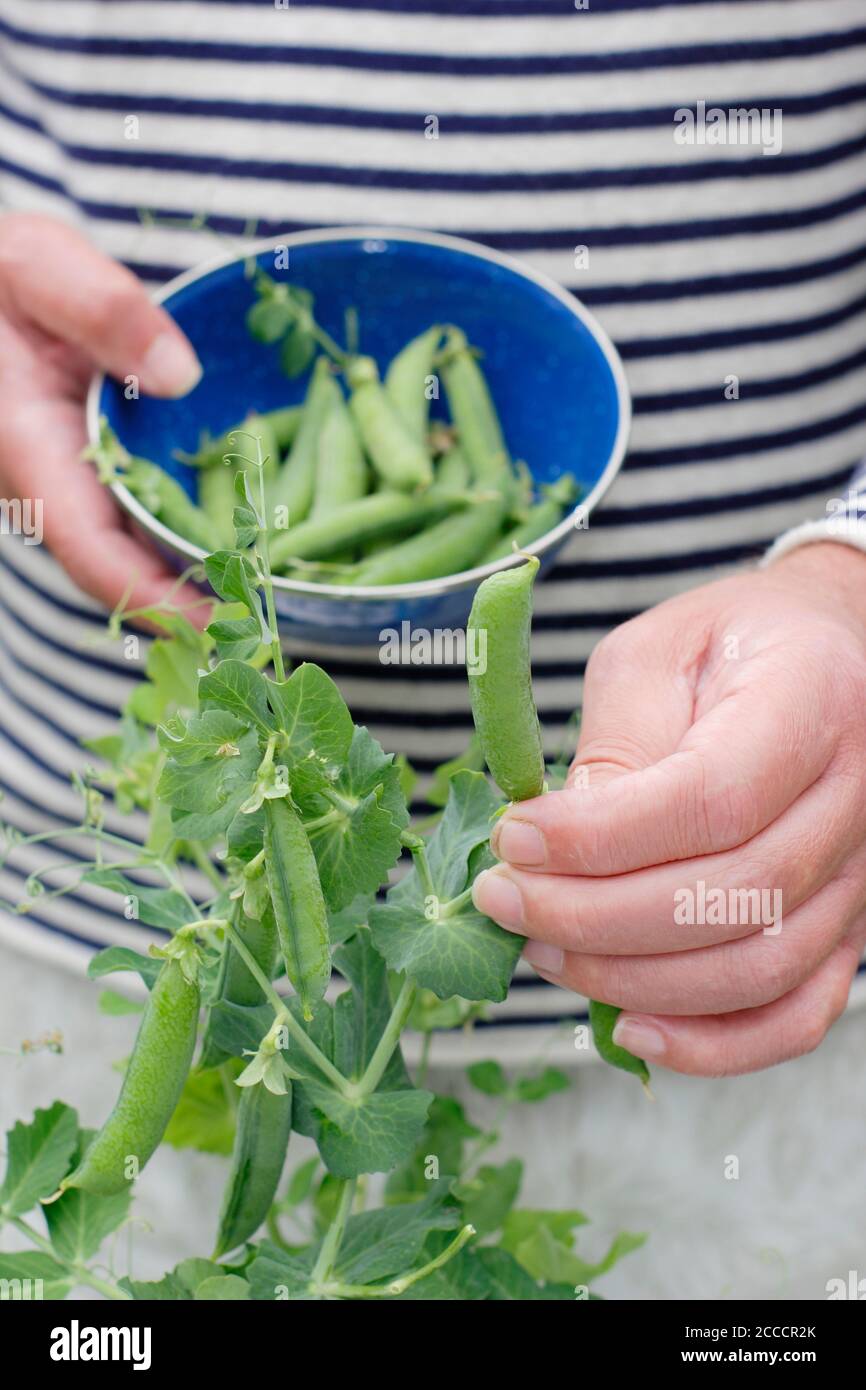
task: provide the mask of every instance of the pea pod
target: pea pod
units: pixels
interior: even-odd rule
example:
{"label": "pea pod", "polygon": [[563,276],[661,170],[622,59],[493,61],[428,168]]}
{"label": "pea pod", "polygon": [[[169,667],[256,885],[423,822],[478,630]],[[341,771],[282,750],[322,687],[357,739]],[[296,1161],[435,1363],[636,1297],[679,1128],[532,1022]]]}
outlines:
{"label": "pea pod", "polygon": [[276,409],[263,413],[263,417],[271,427],[279,449],[283,454],[290,448],[297,434],[303,414],[303,408],[300,404]]}
{"label": "pea pod", "polygon": [[481,485],[501,485],[511,477],[509,455],[496,410],[482,371],[463,331],[453,326],[448,329],[440,368],[460,446],[467,459],[474,478]]}
{"label": "pea pod", "polygon": [[617,1020],[622,1010],[615,1006],[591,1000],[589,1006],[589,1016],[595,1045],[602,1059],[609,1064],[637,1076],[649,1093],[650,1074],[646,1062],[616,1044],[613,1040],[613,1031]]}
{"label": "pea pod", "polygon": [[495,497],[474,499],[461,514],[446,519],[389,549],[363,560],[350,576],[350,582],[359,586],[381,586],[415,582],[459,573],[473,566],[489,546],[501,527],[505,510],[503,498]]}
{"label": "pea pod", "polygon": [[198,480],[198,501],[202,510],[211,523],[221,548],[232,549],[235,544],[235,534],[233,522],[233,514],[237,499],[234,489],[235,469],[220,463],[215,463],[201,471]]}
{"label": "pea pod", "polygon": [[309,560],[323,559],[350,545],[360,545],[379,538],[412,531],[446,516],[466,506],[467,494],[443,494],[437,491],[416,498],[400,492],[381,492],[369,495],[323,516],[311,518],[278,534],[271,544],[270,552],[271,564],[275,570],[289,563],[292,559]]}
{"label": "pea pod", "polygon": [[347,367],[347,379],[351,390],[350,407],[364,447],[385,486],[407,491],[427,487],[433,480],[432,460],[424,442],[415,437],[393,406],[381,382],[375,361],[368,357],[356,357]]}
{"label": "pea pod", "polygon": [[577,497],[579,490],[572,475],[565,473],[556,483],[542,489],[544,497],[531,507],[525,520],[505,534],[485,555],[484,564],[503,558],[521,550],[553,529],[562,518],[564,511]]}
{"label": "pea pod", "polygon": [[[230,940],[225,939],[216,989],[216,1001],[245,1006],[253,1006],[263,1002],[262,990]],[[272,980],[278,945],[276,927],[272,912],[266,911],[259,921],[242,914],[238,914],[237,929],[247,947],[267,978]],[[226,1061],[231,1054],[225,1051],[214,1038],[210,1016],[205,1031],[201,1054],[197,1064],[200,1069],[212,1068]]]}
{"label": "pea pod", "polygon": [[291,1132],[292,1110],[292,1085],[287,1081],[287,1094],[273,1094],[263,1083],[243,1088],[237,1114],[236,1129],[229,1180],[224,1192],[214,1258],[218,1258],[241,1245],[259,1229],[266,1217],[274,1199],[284,1165]]}
{"label": "pea pod", "polygon": [[266,799],[264,846],[267,877],[278,935],[288,977],[298,994],[306,1020],[313,1018],[313,1008],[323,998],[331,973],[329,936],[327,914],[314,853],[299,816],[286,798]]}
{"label": "pea pod", "polygon": [[145,1166],[162,1139],[187,1078],[195,1046],[200,1004],[200,987],[187,978],[178,959],[169,958],[162,966],[151,991],[115,1107],[87,1150],[79,1167],[61,1182],[61,1190],[73,1187],[101,1197],[122,1192]]}
{"label": "pea pod", "polygon": [[433,371],[434,356],[442,334],[441,326],[435,325],[413,339],[392,359],[385,376],[385,390],[395,410],[412,435],[423,444],[426,440],[429,414],[429,400],[427,394],[427,382]]}
{"label": "pea pod", "polygon": [[439,461],[437,466],[435,486],[437,490],[442,489],[453,491],[459,491],[469,486],[470,480],[469,466],[464,453],[458,444],[452,444]]}
{"label": "pea pod", "polygon": [[291,525],[298,523],[308,515],[313,501],[319,434],[333,397],[334,381],[327,358],[319,357],[313,369],[304,402],[303,413],[289,455],[269,489],[268,498],[268,513],[273,522],[277,508],[283,509]]}
{"label": "pea pod", "polygon": [[490,773],[508,799],[516,802],[540,795],[544,784],[544,761],[542,739],[531,683],[530,644],[532,608],[532,586],[540,564],[534,556],[518,567],[498,572],[482,582],[475,595],[467,626],[467,648],[471,638],[475,641],[474,651],[484,657],[467,670],[473,717]]}
{"label": "pea pod", "polygon": [[333,381],[334,395],[318,439],[314,500],[311,514],[313,518],[329,514],[339,507],[363,497],[368,489],[368,468],[353,420],[338,385]]}
{"label": "pea pod", "polygon": [[158,519],[171,530],[209,553],[219,548],[219,537],[209,518],[189,497],[180,484],[161,468],[146,459],[133,458],[121,476],[129,491]]}

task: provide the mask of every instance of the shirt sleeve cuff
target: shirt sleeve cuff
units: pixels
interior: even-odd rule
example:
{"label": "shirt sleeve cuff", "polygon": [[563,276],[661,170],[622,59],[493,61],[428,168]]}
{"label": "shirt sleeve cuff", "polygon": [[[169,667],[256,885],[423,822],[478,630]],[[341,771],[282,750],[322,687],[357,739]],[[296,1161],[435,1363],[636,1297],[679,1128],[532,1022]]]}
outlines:
{"label": "shirt sleeve cuff", "polygon": [[791,551],[807,544],[831,541],[847,545],[866,553],[866,518],[849,511],[820,521],[808,522],[790,530],[777,539],[761,560],[761,567],[766,567]]}

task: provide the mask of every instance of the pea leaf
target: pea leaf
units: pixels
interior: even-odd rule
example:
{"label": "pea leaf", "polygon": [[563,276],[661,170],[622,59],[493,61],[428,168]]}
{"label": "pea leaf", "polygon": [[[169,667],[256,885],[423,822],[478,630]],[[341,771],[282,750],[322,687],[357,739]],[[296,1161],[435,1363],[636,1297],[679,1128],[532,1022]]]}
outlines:
{"label": "pea leaf", "polygon": [[500,1243],[502,1247],[517,1255],[520,1244],[533,1236],[541,1228],[546,1228],[558,1240],[568,1244],[572,1243],[574,1229],[587,1224],[588,1220],[584,1213],[576,1209],[558,1210],[532,1209],[513,1209],[506,1215]]}
{"label": "pea leaf", "polygon": [[616,1021],[622,1010],[612,1005],[591,1000],[589,1006],[589,1016],[595,1045],[602,1059],[610,1065],[637,1076],[646,1089],[649,1083],[650,1075],[647,1063],[613,1042],[613,1032]]}
{"label": "pea leaf", "polygon": [[227,829],[252,791],[260,761],[260,752],[255,729],[248,729],[237,742],[237,754],[216,756],[188,766],[171,761],[166,763],[159,785],[159,794],[172,808],[173,822],[177,835],[182,838],[207,842]]}
{"label": "pea leaf", "polygon": [[224,1267],[212,1261],[199,1258],[191,1258],[183,1261],[158,1281],[141,1281],[124,1278],[120,1280],[120,1286],[136,1300],[173,1301],[193,1300],[198,1288],[208,1280],[224,1277],[226,1273]]}
{"label": "pea leaf", "polygon": [[310,332],[299,324],[289,331],[283,340],[280,356],[280,361],[282,369],[288,377],[293,378],[304,372],[312,360],[316,349],[316,343]]}
{"label": "pea leaf", "polygon": [[486,1281],[486,1298],[493,1301],[529,1300],[560,1301],[575,1299],[574,1290],[570,1284],[555,1284],[539,1285],[508,1251],[498,1248],[483,1248],[476,1252],[475,1257],[478,1261]]}
{"label": "pea leaf", "polygon": [[452,778],[461,770],[484,771],[485,761],[478,735],[474,732],[465,750],[458,756],[437,766],[434,770],[433,777],[426,794],[426,800],[435,807],[444,808],[448,800]]}
{"label": "pea leaf", "polygon": [[211,623],[206,630],[214,639],[216,646],[216,654],[219,660],[232,659],[247,661],[257,653],[261,644],[261,636],[260,623],[253,615],[244,618],[231,620],[218,620]]}
{"label": "pea leaf", "polygon": [[235,1112],[226,1093],[225,1080],[218,1070],[191,1071],[184,1085],[180,1098],[164,1135],[164,1142],[177,1149],[192,1148],[202,1152],[229,1155],[232,1150],[235,1127]]}
{"label": "pea leaf", "polygon": [[470,905],[448,918],[430,920],[425,914],[425,903],[421,887],[414,883],[414,896],[407,901],[393,902],[391,893],[386,904],[377,904],[370,912],[370,927],[376,945],[392,969],[408,975],[425,989],[430,989],[442,1000],[456,995],[469,1000],[502,1001],[506,996],[509,982],[524,943],[522,938],[502,930]]}
{"label": "pea leaf", "polygon": [[208,1036],[214,1046],[229,1056],[241,1057],[246,1050],[255,1052],[273,1022],[273,1010],[267,1005],[239,1005],[226,1000],[221,1000],[210,1008],[208,1019]]}
{"label": "pea leaf", "polygon": [[144,1005],[138,1001],[129,999],[115,991],[105,990],[99,995],[97,1006],[101,1013],[110,1017],[118,1017],[133,1014],[139,1014],[143,1012]]}
{"label": "pea leaf", "polygon": [[[199,914],[193,909],[185,894],[172,889],[140,884],[130,879],[120,871],[109,868],[94,868],[86,871],[82,876],[83,881],[119,894],[128,900],[124,913],[128,920],[134,920],[171,932],[196,919]],[[137,964],[124,966],[113,965],[114,969],[124,968],[139,969]],[[98,977],[88,969],[92,979]],[[108,972],[101,969],[100,974]]]}
{"label": "pea leaf", "polygon": [[273,724],[287,735],[288,747],[279,754],[291,766],[311,754],[327,763],[342,764],[348,753],[352,741],[353,725],[350,713],[333,680],[319,667],[311,663],[302,663],[285,682],[266,682],[267,699],[273,713]]}
{"label": "pea leaf", "polygon": [[389,1175],[386,1185],[387,1201],[392,1202],[403,1202],[430,1189],[430,1159],[435,1159],[437,1167],[436,1176],[458,1175],[462,1166],[464,1146],[467,1140],[481,1137],[481,1131],[467,1119],[462,1104],[450,1097],[437,1095],[432,1102],[424,1130],[412,1156],[399,1168]]}
{"label": "pea leaf", "polygon": [[11,1286],[9,1296],[15,1302],[20,1287],[20,1301],[35,1299],[60,1300],[66,1297],[74,1285],[74,1279],[68,1270],[49,1255],[38,1251],[0,1253],[0,1280],[8,1281]]}
{"label": "pea leaf", "polygon": [[196,1301],[229,1301],[248,1300],[252,1297],[249,1285],[245,1279],[237,1275],[231,1274],[225,1274],[220,1276],[215,1276],[203,1281],[197,1288],[194,1296]]}
{"label": "pea leaf", "polygon": [[312,1249],[293,1256],[267,1239],[259,1245],[256,1257],[245,1270],[252,1298],[259,1301],[303,1300],[310,1297],[307,1291],[315,1257]]}
{"label": "pea leaf", "polygon": [[249,729],[249,725],[223,709],[211,709],[192,716],[187,720],[176,717],[158,729],[157,734],[160,746],[170,759],[185,766],[221,756],[229,756],[228,750],[237,747],[238,742]]}
{"label": "pea leaf", "polygon": [[247,312],[246,325],[249,332],[257,340],[266,343],[274,343],[280,340],[292,326],[295,320],[295,314],[289,303],[267,296],[256,301]]}
{"label": "pea leaf", "polygon": [[465,770],[457,773],[451,778],[449,798],[442,818],[428,846],[428,858],[436,891],[443,900],[456,896],[466,887],[469,861],[473,851],[488,841],[493,820],[504,801],[495,794],[482,773]]}
{"label": "pea leaf", "polygon": [[473,1064],[467,1068],[467,1075],[470,1082],[475,1088],[485,1094],[492,1096],[498,1096],[504,1094],[508,1089],[508,1083],[504,1072],[498,1061],[488,1060]]}
{"label": "pea leaf", "polygon": [[275,727],[268,705],[268,683],[262,675],[244,662],[231,659],[222,661],[198,680],[198,697],[202,708],[222,708],[235,715],[247,725],[255,726],[266,739]]}
{"label": "pea leaf", "polygon": [[523,1175],[523,1165],[519,1159],[512,1159],[499,1166],[482,1166],[473,1177],[465,1181],[455,1191],[463,1205],[464,1219],[472,1224],[481,1236],[490,1234],[500,1228],[518,1195]]}
{"label": "pea leaf", "polygon": [[336,808],[324,797],[315,793],[308,796],[299,790],[296,794],[306,817],[313,818],[331,810],[337,811],[335,820],[310,833],[329,910],[337,911],[348,904],[359,893],[374,893],[397,861],[401,852],[401,834],[409,819],[400,784],[399,769],[365,728],[358,727],[353,730],[350,747],[332,787],[341,800]]}
{"label": "pea leaf", "polygon": [[428,1184],[429,1192],[422,1200],[393,1207],[387,1207],[353,1216],[347,1224],[335,1271],[343,1282],[355,1284],[369,1284],[401,1274],[416,1264],[431,1231],[452,1230],[461,1224],[459,1208],[450,1195],[450,1181]]}
{"label": "pea leaf", "polygon": [[268,644],[274,638],[264,615],[261,597],[257,588],[258,577],[255,568],[244,555],[228,551],[220,551],[209,556],[205,561],[205,572],[212,587],[219,597],[228,602],[241,602],[257,621],[261,642]]}
{"label": "pea leaf", "polygon": [[370,911],[375,901],[375,893],[361,893],[352,899],[347,906],[336,912],[328,911],[328,921],[329,933],[332,946],[339,946],[352,938],[360,927],[367,925]]}
{"label": "pea leaf", "polygon": [[349,1100],[330,1086],[307,1080],[301,1089],[315,1116],[316,1141],[323,1159],[330,1172],[339,1177],[354,1177],[364,1173],[388,1171],[410,1154],[424,1125],[428,1108],[434,1096],[426,1090],[378,1091],[363,1100]]}
{"label": "pea leaf", "polygon": [[437,900],[431,905],[414,870],[390,890],[385,904],[378,904],[370,913],[370,927],[375,944],[393,970],[407,974],[423,988],[432,990],[441,1000],[456,995],[469,1000],[503,1001],[524,941],[518,935],[504,931],[469,904],[451,915],[441,916],[437,906],[458,896],[467,887],[478,860],[478,850],[487,840],[491,818],[501,804],[482,774],[463,770],[453,777],[448,805],[428,847],[427,856]]}
{"label": "pea leaf", "polygon": [[[339,1177],[354,1176],[364,1172],[388,1171],[410,1155],[420,1135],[432,1097],[429,1092],[407,1089],[408,1079],[399,1048],[392,1057],[376,1092],[363,1100],[351,1100],[341,1095],[305,1056],[295,1049],[290,1060],[304,1078],[295,1084],[294,1129],[315,1139],[328,1170]],[[374,1052],[391,1012],[385,968],[366,931],[360,930],[354,938],[335,953],[335,964],[352,986],[330,1007],[319,1008],[314,1022],[306,1027],[318,1046],[348,1080],[359,1080]]]}
{"label": "pea leaf", "polygon": [[[79,1189],[70,1188],[57,1200],[43,1207],[53,1249],[60,1259],[72,1263],[84,1263],[96,1254],[107,1237],[121,1226],[127,1217],[132,1199],[131,1187],[110,1197],[95,1197]],[[80,1131],[72,1166],[77,1166],[92,1136],[91,1131]]]}
{"label": "pea leaf", "polygon": [[567,1075],[557,1068],[549,1067],[535,1077],[521,1078],[516,1082],[515,1089],[518,1100],[524,1102],[535,1102],[546,1099],[550,1095],[561,1090],[568,1089],[571,1083]]}
{"label": "pea leaf", "polygon": [[78,1142],[78,1125],[76,1111],[60,1102],[55,1102],[50,1108],[35,1110],[33,1120],[28,1124],[18,1121],[6,1135],[7,1166],[0,1194],[0,1216],[7,1218],[19,1216],[33,1208],[40,1199],[53,1193],[68,1170]]}
{"label": "pea leaf", "polygon": [[139,974],[148,989],[152,988],[162,964],[161,960],[140,954],[129,948],[116,946],[102,949],[88,962],[87,975],[94,980],[115,972],[129,971]]}
{"label": "pea leaf", "polygon": [[318,1157],[313,1156],[293,1171],[290,1178],[288,1188],[283,1201],[284,1205],[290,1207],[298,1206],[308,1199],[311,1191],[313,1182],[320,1165]]}
{"label": "pea leaf", "polygon": [[[198,671],[206,663],[210,640],[184,619],[173,631],[172,641],[158,638],[151,643],[145,665],[147,680],[136,685],[125,706],[125,711],[147,725],[157,725],[177,710],[195,710],[197,702]],[[167,615],[144,614],[165,625]]]}

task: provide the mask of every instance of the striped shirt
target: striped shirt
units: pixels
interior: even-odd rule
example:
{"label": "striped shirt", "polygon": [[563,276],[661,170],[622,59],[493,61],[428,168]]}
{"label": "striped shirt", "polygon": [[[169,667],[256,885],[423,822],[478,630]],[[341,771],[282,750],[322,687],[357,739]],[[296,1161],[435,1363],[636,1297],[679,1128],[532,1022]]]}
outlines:
{"label": "striped shirt", "polygon": [[[636,411],[624,469],[588,529],[578,533],[537,595],[533,658],[536,691],[550,754],[562,751],[590,650],[609,627],[674,594],[724,575],[843,494],[866,443],[866,2],[855,0],[591,0],[587,10],[568,0],[259,0],[0,0],[0,207],[41,211],[68,219],[153,286],[215,253],[214,237],[241,249],[252,224],[260,237],[322,225],[372,223],[427,228],[468,236],[522,258],[574,291],[596,313],[623,357]],[[97,644],[104,616],[66,580],[49,555],[4,536],[0,556],[0,735],[4,818],[28,830],[78,815],[68,773],[89,760],[76,741],[106,731],[131,685],[130,669],[116,645]],[[471,727],[464,673],[447,667],[411,671],[381,665],[376,651],[305,649],[336,677],[357,719],[424,773],[465,747]],[[141,944],[146,929],[118,918],[115,901],[85,887],[1,924],[8,940],[75,965],[97,944]],[[700,110],[783,112],[781,149],[700,139],[683,143],[681,110]],[[520,971],[508,1003],[491,1011],[503,1048],[523,1049],[530,1024],[580,1011],[572,999]],[[33,847],[3,872],[0,893],[20,898],[25,872],[61,855]],[[438,140],[424,138],[431,115],[438,119]],[[129,826],[109,807],[109,824]]]}

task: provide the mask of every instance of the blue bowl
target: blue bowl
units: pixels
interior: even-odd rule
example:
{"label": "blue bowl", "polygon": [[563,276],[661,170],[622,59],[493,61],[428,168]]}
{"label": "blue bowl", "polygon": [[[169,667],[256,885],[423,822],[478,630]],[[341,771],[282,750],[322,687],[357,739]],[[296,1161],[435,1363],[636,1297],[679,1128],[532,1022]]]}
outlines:
{"label": "blue bowl", "polygon": [[[251,252],[267,272],[313,292],[317,319],[339,342],[343,337],[345,308],[352,304],[359,313],[361,349],[384,366],[406,341],[434,322],[456,322],[484,353],[484,367],[513,457],[525,459],[538,483],[551,483],[567,471],[573,473],[584,489],[578,506],[558,526],[528,548],[548,566],[577,524],[582,525],[617,473],[625,451],[630,420],[630,402],[620,359],[602,329],[575,298],[529,267],[472,242],[430,233],[374,228],[346,228],[291,234],[258,246]],[[289,382],[280,370],[277,349],[252,340],[243,321],[254,296],[246,255],[193,270],[167,284],[159,297],[194,345],[205,371],[199,386],[183,400],[126,399],[121,385],[100,375],[93,381],[87,405],[90,440],[97,441],[100,415],[105,415],[128,452],[156,461],[195,496],[196,474],[174,458],[175,450],[194,452],[203,429],[218,435],[253,410],[263,411],[302,400],[307,376]],[[515,562],[512,557],[450,577],[383,588],[343,588],[284,578],[275,579],[277,613],[284,635],[301,640],[352,645],[376,644],[382,629],[459,627],[465,622],[476,586],[484,576]],[[181,569],[205,553],[161,524],[119,483],[112,487],[120,504]],[[289,271],[274,272],[274,249],[289,247]]]}

